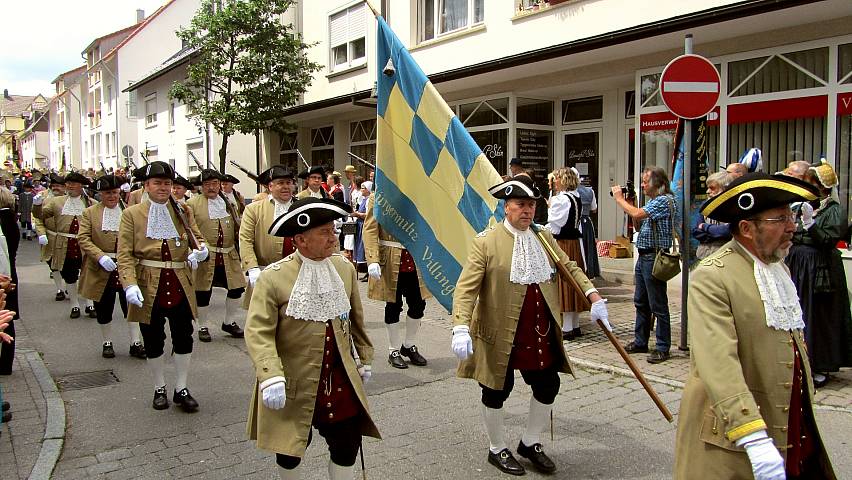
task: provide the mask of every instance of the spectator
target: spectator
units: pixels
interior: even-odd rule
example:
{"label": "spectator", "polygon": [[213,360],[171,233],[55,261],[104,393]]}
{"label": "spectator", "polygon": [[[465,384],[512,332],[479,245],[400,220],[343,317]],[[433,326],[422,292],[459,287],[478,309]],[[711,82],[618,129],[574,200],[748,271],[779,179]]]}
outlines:
{"label": "spectator", "polygon": [[796,222],[797,226],[793,239],[793,245],[785,261],[798,292],[805,326],[805,338],[815,386],[822,387],[829,381],[829,372],[837,372],[839,368],[852,366],[852,338],[852,321],[846,280],[840,253],[835,247],[839,240],[847,238],[848,232],[846,214],[832,194],[832,189],[838,185],[838,179],[832,167],[827,162],[809,169],[805,179],[820,190],[820,202],[816,211],[809,203],[802,203],[797,206]]}
{"label": "spectator", "polygon": [[794,177],[799,179],[804,180],[807,173],[811,165],[805,161],[798,160],[790,162],[786,168],[783,173],[786,175]]}
{"label": "spectator", "polygon": [[[696,256],[698,260],[704,259],[713,253],[732,238],[728,224],[720,222],[704,217],[701,222],[692,229],[692,235],[700,244],[697,249]],[[722,171],[711,174],[706,181],[708,197],[712,198],[718,195],[732,180],[732,175],[725,171]]]}
{"label": "spectator", "polygon": [[744,174],[748,173],[748,167],[741,163],[732,163],[727,166],[725,170],[733,176],[732,180],[738,178]]}
{"label": "spectator", "polygon": [[340,202],[345,203],[345,196],[343,187],[341,183],[341,178],[339,173],[335,171],[327,176],[327,181],[329,188],[328,192],[330,197]]}
{"label": "spectator", "polygon": [[581,203],[580,228],[582,233],[581,244],[584,256],[585,273],[588,278],[592,279],[600,275],[600,268],[597,256],[596,243],[596,233],[594,224],[590,217],[591,214],[596,214],[598,208],[594,189],[583,184],[578,171],[572,167],[573,172],[580,178],[580,182],[577,191],[580,197]]}
{"label": "spectator", "polygon": [[357,169],[352,165],[347,165],[344,169],[344,174],[347,180],[347,185],[343,186],[344,198],[343,202],[353,206],[352,197],[355,192],[360,190],[360,186],[355,186],[355,179],[357,175]]}
{"label": "spectator", "polygon": [[[358,197],[358,204],[353,214],[356,219],[356,228],[355,241],[353,255],[353,259],[356,264],[356,268],[359,272],[366,271],[366,260],[362,232],[364,221],[366,217],[366,208],[373,186],[372,182],[368,181],[361,182],[360,194]],[[369,276],[365,274],[360,280],[366,282]]]}
{"label": "spectator", "polygon": [[16,258],[19,242],[19,232],[15,209],[15,199],[13,194],[5,189],[0,189],[0,237],[4,237],[0,243],[0,254],[0,288],[5,292],[4,303],[0,308],[13,312],[13,316],[4,329],[3,333],[9,337],[3,336],[4,340],[0,346],[0,375],[11,375],[15,349],[15,344],[9,340],[15,335],[14,322],[19,316],[18,290],[13,286],[19,282],[16,267]]}
{"label": "spectator", "polygon": [[670,189],[670,183],[665,170],[656,166],[648,166],[643,170],[641,187],[645,196],[649,199],[643,208],[637,208],[626,201],[620,185],[612,186],[612,194],[618,205],[640,225],[639,235],[637,241],[638,257],[635,268],[635,283],[634,302],[636,313],[634,332],[634,339],[624,347],[628,353],[640,353],[649,351],[648,346],[652,314],[656,317],[656,350],[652,351],[647,359],[648,363],[660,363],[668,360],[671,341],[670,322],[666,283],[653,277],[652,270],[657,252],[672,247],[672,218],[675,212],[673,195]]}

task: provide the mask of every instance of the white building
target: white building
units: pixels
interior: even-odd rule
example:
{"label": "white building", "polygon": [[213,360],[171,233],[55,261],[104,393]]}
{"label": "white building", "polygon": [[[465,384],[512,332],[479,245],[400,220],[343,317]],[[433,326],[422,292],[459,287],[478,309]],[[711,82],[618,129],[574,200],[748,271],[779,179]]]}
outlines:
{"label": "white building", "polygon": [[49,150],[48,100],[39,93],[21,114],[26,121],[26,128],[17,134],[21,152],[21,167],[29,169],[43,169],[47,167]]}
{"label": "white building", "polygon": [[[849,207],[852,149],[852,2],[841,0],[781,2],[772,1],[676,0],[572,0],[551,2],[464,0],[449,2],[420,0],[405,2],[380,2],[387,21],[501,173],[506,173],[508,159],[520,157],[539,179],[558,166],[577,166],[598,193],[599,237],[607,239],[622,232],[623,217],[607,194],[610,185],[637,178],[644,164],[670,165],[675,124],[659,98],[659,74],[669,61],[683,52],[685,34],[694,34],[694,52],[710,58],[720,69],[722,96],[708,131],[711,168],[736,161],[747,147],[762,147],[766,171],[775,172],[794,159],[817,160],[823,155],[836,167],[841,178],[840,200]],[[295,165],[295,146],[314,164],[333,164],[338,171],[349,162],[347,150],[371,160],[375,151],[375,101],[369,98],[380,66],[375,65],[376,23],[363,0],[329,0],[320,8],[295,5],[295,25],[310,45],[310,58],[323,65],[300,105],[290,109],[288,120],[298,128],[283,139],[267,139],[268,154],[280,162]]]}
{"label": "white building", "polygon": [[82,168],[81,125],[83,98],[83,89],[86,84],[85,72],[86,66],[81,66],[57,76],[52,82],[55,86],[55,95],[49,106],[49,163],[48,168],[56,170],[69,169],[73,168],[78,169]]}

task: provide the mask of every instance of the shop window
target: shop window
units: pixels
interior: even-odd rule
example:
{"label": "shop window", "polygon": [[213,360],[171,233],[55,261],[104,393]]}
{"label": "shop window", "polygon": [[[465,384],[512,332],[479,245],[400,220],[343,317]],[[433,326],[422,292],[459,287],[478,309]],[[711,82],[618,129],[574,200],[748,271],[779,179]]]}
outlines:
{"label": "shop window", "polygon": [[828,47],[780,54],[732,62],[728,66],[728,87],[730,96],[735,97],[819,87],[826,86],[828,75]]}
{"label": "shop window", "polygon": [[[640,115],[640,157],[642,166],[658,166],[666,170],[667,174],[672,175],[672,163],[675,151],[674,139],[678,122],[677,118],[669,112],[659,112]],[[719,167],[720,126],[717,113],[714,121],[709,121],[704,124],[707,153],[707,172],[717,171]],[[693,130],[696,134],[701,126],[699,121],[693,121]]]}
{"label": "shop window", "polygon": [[334,130],[333,126],[328,126],[315,129],[311,129],[311,133],[312,145],[310,162],[312,166],[316,166],[321,165],[326,166],[333,165],[334,161]]}
{"label": "shop window", "polygon": [[642,107],[650,107],[663,105],[662,99],[659,92],[660,88],[659,81],[660,81],[661,73],[654,73],[656,74],[642,75],[640,83],[641,103]]}
{"label": "shop window", "polygon": [[459,105],[458,115],[464,126],[469,128],[474,127],[508,123],[508,112],[509,98],[500,98]]}
{"label": "shop window", "polygon": [[365,120],[353,122],[350,123],[350,143],[369,141],[376,141],[376,120],[373,118]]}
{"label": "shop window", "polygon": [[850,206],[852,206],[852,92],[838,94],[838,111],[836,131],[836,151],[835,156],[836,160],[835,164],[839,178],[838,195],[839,200],[842,206],[847,212],[848,218],[852,219],[852,213],[850,213]]}
{"label": "shop window", "polygon": [[[372,164],[375,165],[376,147],[376,118],[372,118],[350,123],[350,152]],[[366,179],[368,178],[369,168],[367,165],[351,157],[346,160],[355,167],[358,175]]]}
{"label": "shop window", "polygon": [[816,162],[825,154],[827,141],[826,132],[827,121],[825,117],[754,122],[728,125],[728,162],[735,162],[750,148],[758,146],[762,151],[765,172],[772,173],[784,170],[790,161],[801,160]]}
{"label": "shop window", "polygon": [[279,150],[279,161],[278,163],[294,171],[298,171],[301,162],[300,162],[296,151],[298,147],[298,133],[294,131],[292,132],[287,132],[282,134]]}
{"label": "shop window", "polygon": [[494,130],[489,130],[470,132],[471,136],[497,171],[502,175],[506,174],[508,166],[507,151],[508,129],[496,129]]}
{"label": "shop window", "polygon": [[430,40],[445,34],[465,29],[484,21],[484,0],[420,0],[418,6],[419,40],[424,41]]}
{"label": "shop window", "polygon": [[553,112],[554,102],[519,97],[517,100],[517,113],[516,122],[521,123],[544,125],[553,125]]}
{"label": "shop window", "polygon": [[[351,145],[350,150],[352,153],[369,162],[374,165],[376,164],[376,147],[375,143],[368,143],[370,144]],[[369,179],[369,174],[370,168],[366,165],[356,160],[350,158],[348,161],[356,168],[358,177],[359,175],[365,180]]]}
{"label": "shop window", "polygon": [[852,83],[852,43],[838,46],[838,82],[842,84],[847,84]]}
{"label": "shop window", "polygon": [[625,92],[625,105],[624,118],[626,119],[635,117],[635,113],[636,107],[635,102],[636,100],[635,91],[632,90]]}
{"label": "shop window", "polygon": [[562,101],[562,123],[565,124],[579,122],[598,121],[602,119],[603,115],[603,98],[600,96],[578,99],[568,100]]}
{"label": "shop window", "polygon": [[331,71],[340,70],[366,64],[366,38],[367,24],[366,3],[361,3],[336,13],[330,17],[329,23]]}
{"label": "shop window", "polygon": [[524,167],[535,179],[539,181],[539,186],[543,192],[547,191],[546,186],[546,178],[548,173],[552,171],[553,159],[553,132],[545,130],[525,129],[517,129],[517,156],[522,162]]}

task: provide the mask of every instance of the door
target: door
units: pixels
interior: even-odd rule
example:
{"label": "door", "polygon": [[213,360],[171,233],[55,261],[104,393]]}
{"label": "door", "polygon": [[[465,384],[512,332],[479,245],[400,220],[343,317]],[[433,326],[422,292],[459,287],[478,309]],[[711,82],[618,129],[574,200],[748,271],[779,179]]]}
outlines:
{"label": "door", "polygon": [[[564,166],[576,168],[580,175],[582,184],[590,187],[594,190],[599,204],[601,200],[601,193],[599,189],[599,164],[601,149],[601,137],[602,129],[598,128],[569,131],[564,134]],[[595,231],[599,231],[598,226],[598,213],[592,213],[590,217],[595,227]]]}

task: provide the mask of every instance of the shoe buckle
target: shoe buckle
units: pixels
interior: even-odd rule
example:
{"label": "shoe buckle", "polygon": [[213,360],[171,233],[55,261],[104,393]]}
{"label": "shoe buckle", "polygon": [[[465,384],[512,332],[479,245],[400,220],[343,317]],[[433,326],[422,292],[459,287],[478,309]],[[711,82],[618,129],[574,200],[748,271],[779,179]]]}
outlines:
{"label": "shoe buckle", "polygon": [[395,350],[391,352],[390,355],[392,358],[396,358],[400,356],[400,352],[397,350]]}
{"label": "shoe buckle", "polygon": [[504,450],[499,453],[501,459],[505,459],[504,460],[509,458],[509,453]]}
{"label": "shoe buckle", "polygon": [[537,444],[533,446],[533,450],[537,453],[543,453],[543,450],[541,445],[539,444]]}

